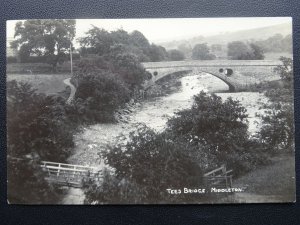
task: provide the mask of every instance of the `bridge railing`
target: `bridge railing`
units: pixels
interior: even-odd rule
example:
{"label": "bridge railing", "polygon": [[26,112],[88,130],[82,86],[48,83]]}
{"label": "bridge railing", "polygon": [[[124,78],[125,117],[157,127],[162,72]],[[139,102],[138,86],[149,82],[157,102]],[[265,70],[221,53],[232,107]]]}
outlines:
{"label": "bridge railing", "polygon": [[87,180],[98,180],[102,178],[102,171],[94,167],[85,166],[69,164],[52,162],[46,161],[42,161],[40,166],[45,173],[46,175],[45,179],[52,183],[56,183],[56,184],[72,186],[78,187],[82,187],[84,181]]}

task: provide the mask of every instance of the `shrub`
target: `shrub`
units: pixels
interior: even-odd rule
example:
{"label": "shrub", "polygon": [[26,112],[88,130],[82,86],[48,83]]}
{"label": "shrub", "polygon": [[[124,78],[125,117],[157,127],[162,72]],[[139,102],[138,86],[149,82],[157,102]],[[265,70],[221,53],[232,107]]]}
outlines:
{"label": "shrub", "polygon": [[105,203],[112,204],[134,204],[143,203],[143,200],[146,196],[146,192],[141,189],[136,183],[132,183],[125,179],[120,179],[109,173],[108,171],[104,170],[103,180],[98,183],[93,182],[89,182],[85,184],[85,204],[101,204]]}
{"label": "shrub", "polygon": [[112,122],[114,119],[114,111],[123,104],[129,101],[130,97],[130,91],[122,81],[123,80],[118,79],[116,75],[112,73],[103,71],[89,73],[82,76],[78,79],[78,85],[77,90],[75,96],[75,106],[78,110],[78,114],[81,115],[83,120],[87,122]]}
{"label": "shrub", "polygon": [[[136,188],[144,193],[142,197],[144,203],[155,203],[170,202],[170,196],[165,189],[169,188],[196,187],[201,183],[202,171],[199,165],[189,153],[188,148],[185,143],[171,139],[169,135],[165,133],[159,134],[145,127],[140,127],[137,132],[131,133],[129,141],[126,145],[119,144],[111,148],[110,151],[105,154],[107,164],[115,169],[115,174],[118,179],[124,179],[132,184],[136,184]],[[188,198],[189,196],[184,196]]]}
{"label": "shrub", "polygon": [[265,115],[261,115],[263,125],[260,131],[260,137],[262,141],[266,146],[271,153],[276,153],[276,149],[277,150],[293,151],[294,139],[294,112],[293,108],[291,104],[282,105],[277,103],[270,107],[270,109],[265,111]]}
{"label": "shrub", "polygon": [[18,155],[25,155],[31,153],[37,153],[43,160],[64,161],[69,153],[70,148],[73,147],[72,134],[68,127],[69,123],[64,108],[65,100],[60,97],[48,96],[36,93],[29,84],[23,83],[18,83],[15,81],[10,81],[7,85],[8,101],[7,108],[7,112],[9,116],[7,121],[8,137],[8,145],[10,148],[10,153]]}
{"label": "shrub", "polygon": [[7,84],[7,114],[9,115],[7,118],[7,144],[8,178],[8,199],[17,203],[46,203],[55,199],[55,194],[50,185],[45,182],[39,167],[40,160],[64,162],[70,154],[70,150],[73,146],[73,141],[72,130],[64,109],[64,100],[59,97],[37,94],[28,83],[19,83],[10,80]]}
{"label": "shrub", "polygon": [[[202,146],[198,151],[204,151],[210,162],[215,161],[215,165],[227,164],[227,168],[235,168],[235,174],[238,175],[255,167],[255,163],[260,155],[253,151],[247,151],[252,146],[258,147],[258,143],[250,141],[247,131],[248,127],[246,119],[247,117],[246,110],[240,103],[229,98],[223,102],[221,98],[213,94],[209,95],[202,91],[199,95],[195,96],[192,108],[178,112],[175,117],[174,117],[168,121],[168,131],[179,137],[184,137],[187,141],[191,141],[197,143]],[[246,164],[254,162],[251,166]]]}
{"label": "shrub", "polygon": [[289,151],[294,151],[294,109],[293,104],[294,100],[293,95],[293,60],[285,57],[280,58],[283,64],[275,68],[275,72],[279,73],[283,84],[281,88],[274,88],[269,90],[264,94],[271,100],[271,104],[267,105],[267,110],[265,111],[265,115],[261,115],[262,121],[262,127],[259,135],[263,143],[264,143],[271,153],[275,153],[277,149],[278,150]]}
{"label": "shrub", "polygon": [[24,159],[17,158],[17,159],[10,157],[8,152],[7,163],[7,198],[10,204],[56,204],[59,200],[59,196],[57,190],[44,179],[44,175],[40,168],[40,161],[37,159],[32,159],[28,158]]}
{"label": "shrub", "polygon": [[115,45],[111,47],[111,49],[109,57],[109,61],[112,64],[111,71],[120,77],[128,86],[132,91],[135,87],[140,87],[145,80],[147,79],[147,74],[145,70],[141,64],[140,63],[137,56],[134,54],[126,52],[122,45]]}

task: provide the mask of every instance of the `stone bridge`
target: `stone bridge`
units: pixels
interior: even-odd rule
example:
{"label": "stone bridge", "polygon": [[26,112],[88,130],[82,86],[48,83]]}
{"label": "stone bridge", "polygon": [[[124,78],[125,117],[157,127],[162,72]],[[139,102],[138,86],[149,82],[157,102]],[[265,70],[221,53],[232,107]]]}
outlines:
{"label": "stone bridge", "polygon": [[245,90],[248,85],[258,84],[262,82],[280,79],[279,75],[274,72],[274,68],[279,65],[282,65],[281,61],[273,60],[213,60],[205,61],[196,60],[192,61],[172,61],[154,62],[150,62],[142,63],[145,69],[152,74],[152,78],[144,83],[145,90],[156,83],[159,80],[171,74],[178,72],[184,71],[199,72],[199,73],[204,72],[212,75],[220,79],[226,83],[229,87],[229,91],[233,92],[238,91]]}

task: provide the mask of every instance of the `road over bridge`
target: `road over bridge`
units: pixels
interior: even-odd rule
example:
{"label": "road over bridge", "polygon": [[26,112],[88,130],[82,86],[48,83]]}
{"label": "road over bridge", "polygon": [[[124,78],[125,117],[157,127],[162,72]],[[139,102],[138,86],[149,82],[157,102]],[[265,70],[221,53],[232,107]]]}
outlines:
{"label": "road over bridge", "polygon": [[276,80],[280,78],[279,75],[274,72],[274,68],[279,65],[282,65],[281,61],[277,60],[208,60],[204,61],[198,60],[194,60],[192,61],[170,61],[154,62],[150,62],[142,63],[145,69],[152,74],[152,79],[144,83],[144,86],[146,89],[155,84],[159,80],[171,74],[178,72],[184,71],[199,72],[199,73],[203,72],[208,73],[220,79],[226,83],[229,87],[229,91],[233,92],[238,91],[245,90],[249,85],[258,84],[262,82],[267,81]]}

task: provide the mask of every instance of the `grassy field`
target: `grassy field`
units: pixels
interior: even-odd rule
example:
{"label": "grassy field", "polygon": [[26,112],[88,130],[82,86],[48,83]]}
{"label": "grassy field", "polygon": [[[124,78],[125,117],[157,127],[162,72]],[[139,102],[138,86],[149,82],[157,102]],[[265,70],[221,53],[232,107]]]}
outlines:
{"label": "grassy field", "polygon": [[37,92],[47,94],[45,95],[56,94],[65,91],[67,86],[63,81],[65,79],[71,77],[71,75],[69,74],[36,74],[32,75],[24,74],[7,74],[7,81],[16,80],[19,82],[26,82],[31,84],[33,88],[37,89]]}
{"label": "grassy field", "polygon": [[277,60],[282,56],[290,58],[293,58],[293,55],[290,53],[283,52],[281,53],[267,53],[263,54],[265,55],[265,60]]}
{"label": "grassy field", "polygon": [[264,166],[247,174],[244,176],[234,181],[233,186],[236,187],[247,187],[244,193],[236,193],[233,197],[233,202],[239,203],[262,202],[278,202],[291,201],[295,200],[295,156],[291,154],[282,154],[271,159],[272,163],[270,165]]}

